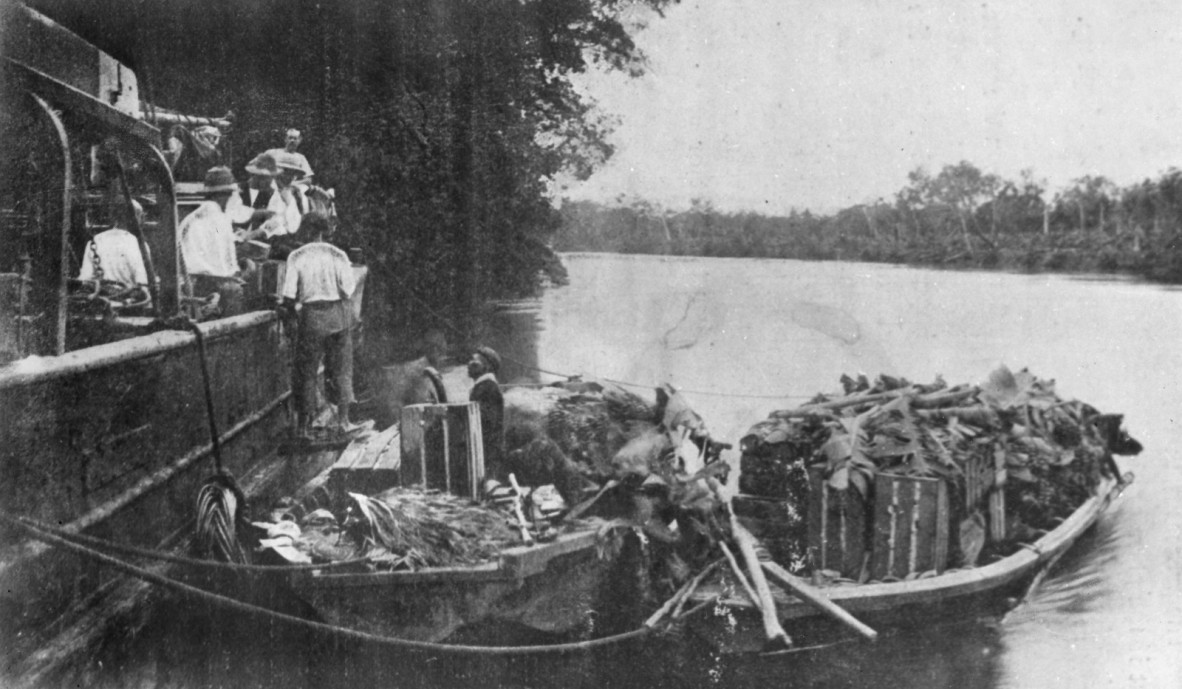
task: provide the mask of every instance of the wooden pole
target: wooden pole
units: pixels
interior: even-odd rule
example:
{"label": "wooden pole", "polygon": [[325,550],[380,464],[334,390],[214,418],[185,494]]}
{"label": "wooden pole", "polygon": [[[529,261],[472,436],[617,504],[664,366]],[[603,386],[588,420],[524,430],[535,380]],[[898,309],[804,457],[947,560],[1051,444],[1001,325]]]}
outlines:
{"label": "wooden pole", "polygon": [[523,495],[514,473],[509,473],[509,479],[515,493],[514,506],[514,512],[519,525],[522,538],[524,543],[532,545],[533,541],[528,525],[521,508],[521,502]]}
{"label": "wooden pole", "polygon": [[759,597],[754,590],[742,570],[732,552],[725,542],[720,542],[720,547],[731,567],[733,573],[740,584],[745,591],[749,599],[756,608],[762,610],[762,603]]}
{"label": "wooden pole", "polygon": [[761,603],[762,619],[767,640],[765,650],[773,650],[792,647],[791,639],[782,627],[778,618],[773,597],[756,552],[756,539],[737,520],[731,512],[732,530],[736,544],[744,558],[750,577]]}
{"label": "wooden pole", "polygon": [[877,632],[831,601],[816,589],[793,575],[776,563],[766,561],[761,563],[763,569],[779,584],[787,590],[832,618],[851,628],[860,635],[869,640],[873,641],[877,639]]}

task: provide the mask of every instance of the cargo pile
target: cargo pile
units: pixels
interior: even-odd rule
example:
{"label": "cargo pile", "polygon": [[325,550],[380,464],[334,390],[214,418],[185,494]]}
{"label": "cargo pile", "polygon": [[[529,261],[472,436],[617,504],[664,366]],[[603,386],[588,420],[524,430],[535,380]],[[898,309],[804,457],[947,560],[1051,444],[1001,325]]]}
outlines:
{"label": "cargo pile", "polygon": [[1120,430],[1120,415],[1102,414],[1083,402],[1060,399],[1051,381],[1001,367],[982,384],[950,387],[941,380],[925,386],[881,375],[877,380],[843,378],[844,394],[818,397],[798,409],[774,412],[742,438],[740,493],[735,510],[761,531],[774,556],[797,571],[824,569],[835,577],[859,580],[901,578],[977,564],[981,559],[1002,556],[1057,525],[1091,496],[1103,476],[1121,479],[1111,454],[1135,454],[1141,447]]}

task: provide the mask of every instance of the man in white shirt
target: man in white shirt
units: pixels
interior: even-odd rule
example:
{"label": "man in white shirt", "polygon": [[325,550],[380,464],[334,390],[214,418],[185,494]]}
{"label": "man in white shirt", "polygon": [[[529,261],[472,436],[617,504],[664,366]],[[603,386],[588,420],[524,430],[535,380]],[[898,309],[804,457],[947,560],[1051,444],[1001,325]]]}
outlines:
{"label": "man in white shirt", "polygon": [[297,434],[306,435],[317,408],[317,375],[321,360],[325,359],[326,372],[335,384],[339,421],[342,431],[356,430],[349,417],[350,405],[355,401],[352,383],[353,353],[352,334],[353,318],[350,300],[356,287],[351,262],[344,251],[324,241],[330,232],[329,222],[322,214],[312,213],[304,217],[304,233],[313,241],[291,252],[287,259],[285,281],[282,293],[286,307],[290,310],[299,307],[299,323],[297,336],[293,386],[297,397]]}
{"label": "man in white shirt", "polygon": [[[138,240],[132,233],[125,229],[116,226],[97,234],[87,244],[83,254],[78,279],[83,280],[104,280],[114,282],[126,288],[141,286],[146,290],[148,279]],[[143,209],[138,202],[132,200],[133,210],[138,226],[143,227]]]}
{"label": "man in white shirt", "polygon": [[240,189],[228,167],[213,167],[206,173],[203,191],[207,200],[182,221],[179,230],[182,260],[193,287],[193,296],[202,297],[215,293],[219,294],[222,317],[236,315],[242,311],[243,299],[243,284],[238,275],[239,270],[231,217],[226,211],[230,198]]}
{"label": "man in white shirt", "polygon": [[299,129],[290,128],[286,131],[285,138],[285,146],[281,148],[269,149],[266,153],[276,157],[285,152],[294,157],[300,165],[302,177],[310,177],[314,174],[306,157],[297,150],[302,141],[302,135]]}
{"label": "man in white shirt", "polygon": [[275,158],[279,173],[276,179],[279,197],[282,201],[283,207],[280,217],[286,234],[294,235],[298,232],[302,216],[310,210],[302,189],[298,188],[294,183],[299,179],[304,176],[303,165],[296,157],[289,153],[280,151]]}

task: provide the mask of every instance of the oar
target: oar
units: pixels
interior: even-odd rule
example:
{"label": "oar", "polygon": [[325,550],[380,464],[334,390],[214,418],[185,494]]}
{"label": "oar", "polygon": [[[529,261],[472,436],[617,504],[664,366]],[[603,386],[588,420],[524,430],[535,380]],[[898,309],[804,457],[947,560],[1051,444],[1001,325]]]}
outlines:
{"label": "oar", "polygon": [[776,563],[766,561],[761,563],[763,569],[778,583],[791,593],[817,608],[822,612],[850,628],[868,640],[873,641],[878,637],[877,632],[834,603],[814,588],[792,574]]}

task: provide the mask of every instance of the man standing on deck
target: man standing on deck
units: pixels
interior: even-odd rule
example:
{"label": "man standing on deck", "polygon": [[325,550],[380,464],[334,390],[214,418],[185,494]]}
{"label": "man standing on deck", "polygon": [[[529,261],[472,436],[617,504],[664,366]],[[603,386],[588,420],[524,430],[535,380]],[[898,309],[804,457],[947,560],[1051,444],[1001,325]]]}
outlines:
{"label": "man standing on deck", "polygon": [[282,294],[285,306],[290,312],[299,307],[296,343],[294,386],[297,398],[297,434],[306,436],[317,409],[317,380],[320,363],[325,358],[326,373],[332,376],[336,385],[339,426],[346,433],[358,427],[350,422],[349,411],[354,399],[352,380],[353,358],[352,328],[353,322],[351,300],[356,285],[350,260],[345,252],[325,241],[332,229],[323,214],[311,213],[303,218],[303,234],[312,241],[291,252],[287,259],[285,282]]}
{"label": "man standing on deck", "polygon": [[186,272],[192,283],[194,296],[201,297],[216,293],[219,297],[222,317],[236,315],[242,311],[243,299],[243,282],[238,276],[239,270],[231,217],[226,211],[231,196],[240,190],[228,166],[211,167],[206,173],[203,190],[206,200],[182,221],[179,228],[181,254]]}
{"label": "man standing on deck", "polygon": [[482,346],[476,349],[467,365],[468,374],[475,382],[469,394],[469,400],[479,403],[482,428],[482,436],[487,475],[491,478],[504,479],[502,461],[504,447],[504,400],[496,376],[501,364],[500,355],[490,347]]}

